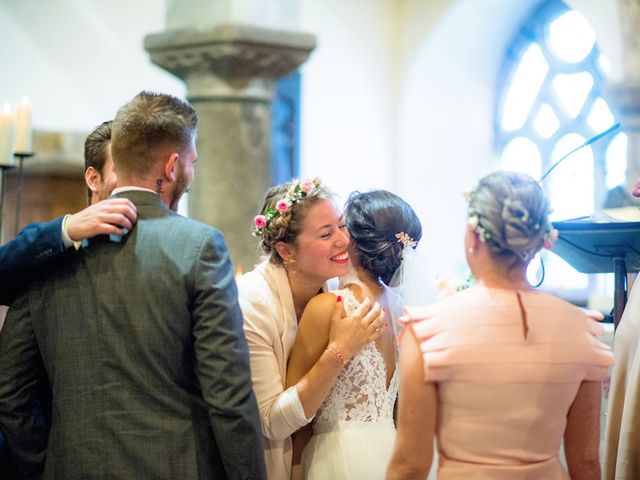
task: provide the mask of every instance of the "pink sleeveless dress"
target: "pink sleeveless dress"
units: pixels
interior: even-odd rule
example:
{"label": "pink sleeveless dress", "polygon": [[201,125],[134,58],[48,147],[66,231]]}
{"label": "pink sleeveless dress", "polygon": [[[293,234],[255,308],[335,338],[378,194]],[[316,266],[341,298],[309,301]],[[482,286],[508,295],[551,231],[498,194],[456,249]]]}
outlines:
{"label": "pink sleeveless dress", "polygon": [[594,338],[604,332],[601,325],[587,317],[583,311],[564,301],[542,292],[495,289],[477,285],[434,305],[412,310],[412,325],[423,351],[425,379],[438,385],[438,414],[436,431],[439,455],[438,479],[510,480],[517,479],[569,479],[568,474],[559,461],[558,454],[565,428],[567,413],[583,380],[603,380],[614,360],[610,349]]}

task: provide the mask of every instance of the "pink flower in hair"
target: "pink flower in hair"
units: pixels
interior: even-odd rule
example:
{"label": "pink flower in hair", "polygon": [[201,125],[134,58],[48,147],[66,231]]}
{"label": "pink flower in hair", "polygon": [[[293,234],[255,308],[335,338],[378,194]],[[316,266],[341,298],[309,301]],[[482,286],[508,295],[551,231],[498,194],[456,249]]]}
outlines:
{"label": "pink flower in hair", "polygon": [[256,228],[261,229],[265,227],[267,223],[267,218],[263,215],[258,215],[254,217],[254,224]]}
{"label": "pink flower in hair", "polygon": [[276,209],[282,214],[286,213],[289,209],[291,205],[288,199],[285,198],[280,200],[276,203]]}
{"label": "pink flower in hair", "polygon": [[309,180],[305,180],[300,183],[300,188],[303,192],[308,193],[312,191],[315,187],[315,185],[313,181]]}
{"label": "pink flower in hair", "polygon": [[545,234],[544,239],[543,247],[547,249],[551,249],[558,238],[558,230],[557,230],[552,227],[550,227],[549,231]]}

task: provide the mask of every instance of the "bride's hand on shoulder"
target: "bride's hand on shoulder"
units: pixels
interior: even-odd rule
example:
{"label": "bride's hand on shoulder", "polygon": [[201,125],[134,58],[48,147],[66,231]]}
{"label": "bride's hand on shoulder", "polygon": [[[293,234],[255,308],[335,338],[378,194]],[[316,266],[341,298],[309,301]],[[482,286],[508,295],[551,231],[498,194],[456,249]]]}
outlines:
{"label": "bride's hand on shoulder", "polygon": [[346,357],[346,361],[350,359],[369,343],[376,340],[382,333],[385,327],[385,313],[378,302],[372,303],[371,299],[365,298],[359,306],[349,315],[345,316],[342,307],[342,302],[336,302],[330,324],[329,345],[334,347]]}

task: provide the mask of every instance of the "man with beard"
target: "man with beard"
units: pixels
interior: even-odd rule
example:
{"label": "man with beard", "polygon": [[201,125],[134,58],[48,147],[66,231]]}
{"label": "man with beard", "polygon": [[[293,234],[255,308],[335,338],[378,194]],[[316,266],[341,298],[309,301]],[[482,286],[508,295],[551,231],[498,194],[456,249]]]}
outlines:
{"label": "man with beard", "polygon": [[[116,243],[103,236],[92,240],[50,277],[36,284],[14,302],[0,337],[0,430],[5,434],[22,476],[66,479],[122,478],[187,479],[206,478],[265,479],[260,422],[250,379],[248,354],[232,267],[222,235],[216,229],[175,214],[178,202],[194,178],[196,115],[191,105],[167,95],[142,92],[119,110],[113,122],[111,149],[119,184],[112,195],[133,201],[139,218],[131,232]],[[33,408],[34,391],[44,381],[50,382],[52,394],[52,424],[47,443],[47,432],[36,423]]]}

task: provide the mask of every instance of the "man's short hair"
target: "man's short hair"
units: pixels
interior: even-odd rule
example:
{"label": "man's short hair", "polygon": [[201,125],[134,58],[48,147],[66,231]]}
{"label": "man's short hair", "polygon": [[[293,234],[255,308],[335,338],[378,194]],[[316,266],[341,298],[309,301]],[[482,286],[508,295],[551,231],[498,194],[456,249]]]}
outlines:
{"label": "man's short hair", "polygon": [[181,153],[189,147],[196,132],[197,114],[189,103],[171,95],[143,91],[118,110],[112,126],[112,156],[118,172],[123,172],[141,178],[147,176],[158,159],[158,155],[163,153],[169,148]]}
{"label": "man's short hair", "polygon": [[[104,171],[107,155],[107,149],[112,136],[112,121],[106,121],[95,128],[86,138],[84,146],[84,152],[85,170],[92,166],[103,178],[105,173]],[[92,191],[87,187],[88,200],[91,201]]]}

